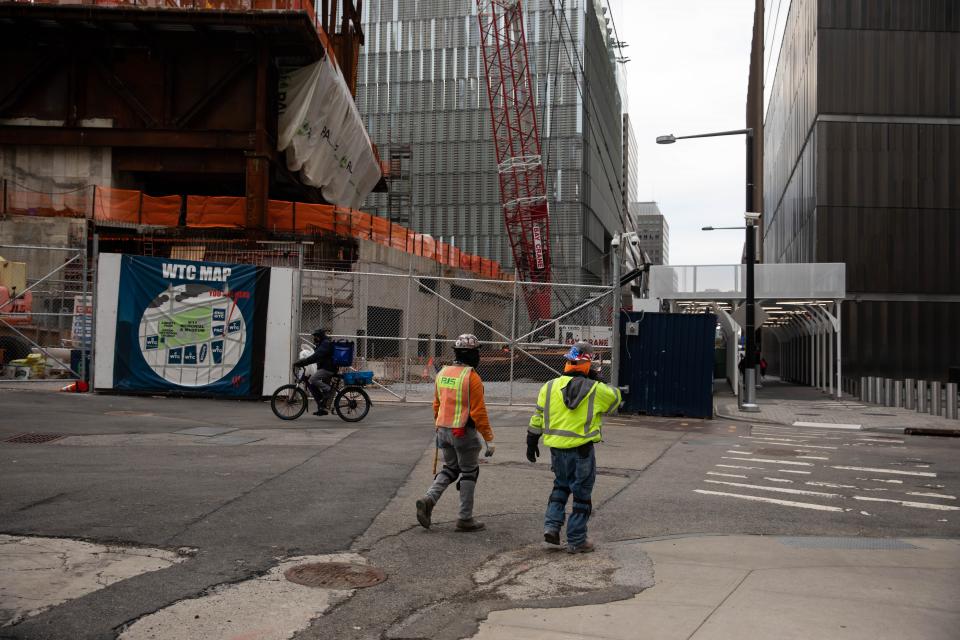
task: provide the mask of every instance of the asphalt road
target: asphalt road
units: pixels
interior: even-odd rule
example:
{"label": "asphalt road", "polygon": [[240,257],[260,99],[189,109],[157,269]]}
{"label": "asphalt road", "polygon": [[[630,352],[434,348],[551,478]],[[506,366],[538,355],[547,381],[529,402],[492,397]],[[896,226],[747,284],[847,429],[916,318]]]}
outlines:
{"label": "asphalt road", "polygon": [[[489,526],[479,534],[453,534],[456,495],[443,497],[429,532],[415,525],[413,502],[429,484],[432,454],[429,406],[377,403],[366,421],[354,426],[330,417],[279,423],[264,403],[79,395],[0,390],[0,440],[25,431],[68,435],[49,444],[0,444],[0,533],[76,538],[173,549],[184,546],[199,550],[189,562],[119,582],[0,631],[2,638],[111,638],[130,621],[215,586],[260,575],[285,556],[357,551],[391,577],[379,587],[358,592],[300,634],[306,638],[452,638],[468,636],[488,611],[518,605],[493,594],[478,594],[471,576],[489,558],[537,546],[552,476],[543,457],[535,466],[522,458],[526,410],[491,408],[499,450],[481,472],[476,512]],[[605,443],[598,447],[599,473],[590,535],[602,543],[688,533],[960,537],[960,439],[900,436],[712,421],[618,417],[605,427]],[[533,606],[555,606],[622,599],[630,590],[613,584],[607,589],[561,595]],[[204,427],[210,435],[182,432]]]}

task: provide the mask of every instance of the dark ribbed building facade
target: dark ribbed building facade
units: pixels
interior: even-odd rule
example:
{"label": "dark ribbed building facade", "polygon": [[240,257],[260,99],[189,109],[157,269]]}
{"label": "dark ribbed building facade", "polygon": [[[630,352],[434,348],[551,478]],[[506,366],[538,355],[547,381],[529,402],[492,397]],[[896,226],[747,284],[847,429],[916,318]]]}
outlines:
{"label": "dark ribbed building facade", "polygon": [[[946,380],[949,366],[960,366],[960,0],[767,0],[764,9],[763,102],[763,261],[768,262],[846,262],[848,300],[842,309],[844,376],[872,375]],[[751,74],[751,95],[758,96],[756,66]]]}

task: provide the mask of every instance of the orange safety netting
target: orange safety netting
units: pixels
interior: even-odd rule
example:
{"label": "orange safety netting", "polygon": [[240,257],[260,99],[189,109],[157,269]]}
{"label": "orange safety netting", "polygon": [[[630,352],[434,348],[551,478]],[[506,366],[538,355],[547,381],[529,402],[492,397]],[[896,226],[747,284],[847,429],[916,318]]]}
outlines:
{"label": "orange safety netting", "polygon": [[8,189],[6,193],[5,210],[9,212],[33,216],[56,217],[85,217],[89,214],[91,205],[91,196],[88,187],[77,191],[66,193],[45,193],[29,190]]}
{"label": "orange safety netting", "polygon": [[243,228],[245,221],[245,215],[246,199],[241,197],[215,196],[197,196],[189,195],[187,199],[187,207],[186,226],[191,227],[232,227]]}
{"label": "orange safety netting", "polygon": [[137,225],[140,221],[140,205],[142,196],[141,191],[122,189],[95,187],[94,204],[94,218],[99,221],[123,222]]}
{"label": "orange safety netting", "polygon": [[286,201],[269,200],[267,208],[266,217],[267,226],[270,230],[277,231],[294,231],[294,203]]}
{"label": "orange safety netting", "polygon": [[178,226],[182,205],[182,197],[177,195],[155,197],[144,194],[141,203],[141,223],[146,225],[165,226]]}

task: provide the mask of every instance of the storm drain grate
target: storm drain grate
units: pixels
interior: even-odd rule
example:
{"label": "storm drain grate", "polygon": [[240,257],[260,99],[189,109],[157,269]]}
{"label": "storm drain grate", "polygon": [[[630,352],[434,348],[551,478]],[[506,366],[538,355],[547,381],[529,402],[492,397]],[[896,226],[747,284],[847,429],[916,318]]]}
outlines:
{"label": "storm drain grate", "polygon": [[338,589],[349,589],[370,587],[385,581],[387,576],[382,570],[364,565],[347,563],[314,563],[295,566],[287,570],[284,574],[288,581],[305,586]]}
{"label": "storm drain grate", "polygon": [[918,547],[897,539],[850,537],[778,537],[778,541],[785,545],[798,548],[821,549],[847,549],[870,550],[891,550],[914,549]]}
{"label": "storm drain grate", "polygon": [[11,443],[32,444],[41,444],[57,440],[66,436],[66,434],[48,433],[22,433],[4,440],[3,442]]}

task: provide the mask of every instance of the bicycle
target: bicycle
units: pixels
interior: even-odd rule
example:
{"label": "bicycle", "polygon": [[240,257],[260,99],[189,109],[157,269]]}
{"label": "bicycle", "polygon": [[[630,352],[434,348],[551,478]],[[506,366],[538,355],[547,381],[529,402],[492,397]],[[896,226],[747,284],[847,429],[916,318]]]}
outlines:
{"label": "bicycle", "polygon": [[[330,412],[335,412],[345,422],[358,422],[366,417],[372,404],[369,396],[363,387],[372,381],[373,373],[367,372],[348,372],[334,374],[330,381],[332,389],[328,400],[323,408]],[[307,381],[309,377],[304,372],[304,368],[294,367],[294,375],[297,382],[281,386],[273,392],[270,403],[273,413],[282,420],[295,420],[305,413],[309,405]]]}

